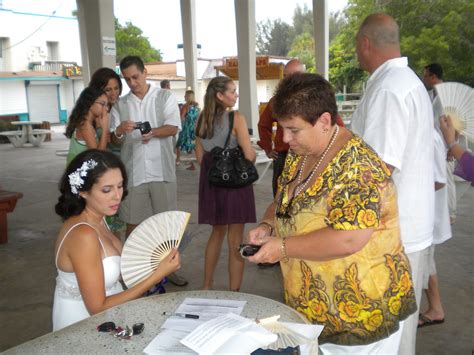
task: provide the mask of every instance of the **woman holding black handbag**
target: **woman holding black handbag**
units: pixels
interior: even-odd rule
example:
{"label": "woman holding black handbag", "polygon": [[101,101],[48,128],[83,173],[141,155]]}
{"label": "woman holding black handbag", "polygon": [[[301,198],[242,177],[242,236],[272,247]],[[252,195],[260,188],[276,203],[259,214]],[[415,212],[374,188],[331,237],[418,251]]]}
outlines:
{"label": "woman holding black handbag", "polygon": [[211,224],[212,232],[208,241],[205,254],[205,272],[203,289],[212,289],[214,271],[218,262],[223,241],[226,233],[228,237],[229,259],[229,278],[230,290],[238,291],[241,285],[244,267],[244,261],[237,250],[242,241],[245,223],[256,223],[255,202],[252,184],[242,187],[219,187],[210,184],[208,173],[215,161],[211,152],[215,147],[224,148],[228,140],[227,148],[233,149],[239,146],[245,158],[251,162],[255,162],[256,154],[251,144],[245,117],[238,112],[230,110],[235,104],[238,96],[234,82],[229,77],[217,77],[211,80],[207,88],[204,100],[204,106],[198,119],[196,130],[196,154],[197,160],[201,167],[199,187],[199,213],[198,220],[199,224]]}

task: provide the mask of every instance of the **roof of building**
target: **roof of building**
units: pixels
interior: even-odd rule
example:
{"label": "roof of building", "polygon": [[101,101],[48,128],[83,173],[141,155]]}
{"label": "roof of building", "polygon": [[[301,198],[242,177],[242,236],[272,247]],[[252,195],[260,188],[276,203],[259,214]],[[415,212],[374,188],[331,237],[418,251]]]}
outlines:
{"label": "roof of building", "polygon": [[0,72],[0,80],[68,80],[68,78],[64,76],[63,71],[19,71],[17,72]]}

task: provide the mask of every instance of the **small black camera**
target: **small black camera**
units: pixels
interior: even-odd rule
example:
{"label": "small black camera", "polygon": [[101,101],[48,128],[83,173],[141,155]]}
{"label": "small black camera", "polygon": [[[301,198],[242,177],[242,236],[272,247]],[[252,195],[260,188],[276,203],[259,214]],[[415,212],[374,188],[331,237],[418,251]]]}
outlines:
{"label": "small black camera", "polygon": [[139,129],[142,135],[148,134],[152,129],[150,123],[147,121],[143,122],[136,122],[136,124],[135,129]]}
{"label": "small black camera", "polygon": [[248,257],[253,255],[257,253],[261,247],[262,246],[250,244],[241,244],[239,248],[239,251],[242,257]]}

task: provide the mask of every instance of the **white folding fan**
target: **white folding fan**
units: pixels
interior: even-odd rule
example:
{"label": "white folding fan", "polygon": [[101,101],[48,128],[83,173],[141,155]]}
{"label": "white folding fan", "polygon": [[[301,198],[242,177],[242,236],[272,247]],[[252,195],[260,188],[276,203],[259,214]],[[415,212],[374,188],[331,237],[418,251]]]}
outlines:
{"label": "white folding fan", "polygon": [[467,137],[469,140],[474,142],[474,90],[469,86],[464,84],[453,82],[447,82],[435,85],[435,89],[439,98],[445,114],[450,116],[457,131]]}
{"label": "white folding fan", "polygon": [[306,337],[294,331],[288,327],[284,324],[277,320],[281,317],[278,315],[258,320],[257,323],[269,331],[277,335],[277,340],[266,347],[266,349],[275,350],[285,349],[288,347],[294,347],[305,344],[309,344],[313,343],[317,350],[318,344],[317,340],[313,340]]}
{"label": "white folding fan", "polygon": [[127,287],[131,287],[148,276],[155,271],[159,264],[170,252],[172,248],[178,248],[179,245],[190,217],[190,213],[179,211],[168,211],[151,216],[136,227],[126,241],[122,252],[121,263],[121,267],[122,277]]}

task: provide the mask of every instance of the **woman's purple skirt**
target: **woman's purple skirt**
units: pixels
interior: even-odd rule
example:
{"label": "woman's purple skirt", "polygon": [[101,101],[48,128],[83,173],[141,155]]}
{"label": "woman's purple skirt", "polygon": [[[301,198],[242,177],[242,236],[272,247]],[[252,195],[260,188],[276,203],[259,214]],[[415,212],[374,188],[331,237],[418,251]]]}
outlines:
{"label": "woman's purple skirt", "polygon": [[235,224],[256,223],[256,218],[255,201],[252,185],[240,188],[228,188],[216,187],[209,184],[208,176],[208,172],[212,163],[212,156],[209,152],[205,152],[201,165],[199,185],[199,205],[198,224],[221,225]]}

